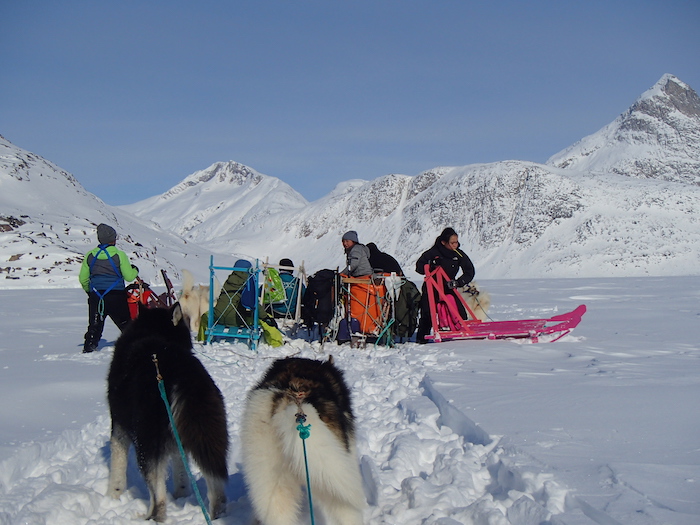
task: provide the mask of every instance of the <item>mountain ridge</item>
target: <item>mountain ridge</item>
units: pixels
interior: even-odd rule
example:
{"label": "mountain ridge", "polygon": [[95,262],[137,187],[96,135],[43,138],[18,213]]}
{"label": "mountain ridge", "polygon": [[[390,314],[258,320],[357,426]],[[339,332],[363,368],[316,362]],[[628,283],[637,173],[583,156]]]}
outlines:
{"label": "mountain ridge", "polygon": [[[514,160],[430,169],[416,175],[389,174],[372,180],[353,179],[340,183],[327,195],[310,203],[284,182],[236,162],[218,162],[188,176],[165,193],[126,206],[112,207],[85,191],[74,177],[44,159],[0,139],[0,182],[6,190],[0,198],[0,244],[6,257],[4,286],[19,286],[14,277],[30,277],[49,286],[67,285],[83,253],[94,244],[94,226],[99,222],[115,222],[125,242],[124,250],[145,263],[143,275],[158,282],[157,268],[165,267],[177,278],[181,267],[191,269],[199,280],[206,280],[209,254],[224,258],[242,257],[273,261],[289,256],[298,264],[303,261],[308,272],[345,264],[340,238],[345,230],[357,230],[363,243],[372,241],[397,258],[411,278],[418,279],[413,267],[419,254],[429,247],[445,225],[457,229],[462,246],[475,262],[478,279],[503,278],[664,275],[700,274],[700,184],[700,105],[696,92],[675,77],[666,74],[609,125],[549,158],[546,164]],[[17,242],[24,242],[22,251],[41,261],[49,256],[35,249],[38,240],[47,239],[54,264],[26,266],[27,254],[17,259]],[[67,230],[74,236],[53,236],[49,230]]]}

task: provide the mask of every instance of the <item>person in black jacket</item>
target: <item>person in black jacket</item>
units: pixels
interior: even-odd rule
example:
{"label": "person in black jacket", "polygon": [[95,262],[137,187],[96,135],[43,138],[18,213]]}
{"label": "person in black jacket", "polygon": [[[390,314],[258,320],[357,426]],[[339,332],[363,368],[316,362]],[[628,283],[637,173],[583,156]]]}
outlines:
{"label": "person in black jacket", "polygon": [[[467,285],[473,280],[475,273],[474,265],[468,256],[459,249],[458,235],[453,228],[447,227],[436,239],[434,245],[420,256],[416,264],[416,271],[420,274],[425,275],[425,264],[442,266],[450,280],[446,284],[445,293],[458,293],[457,288]],[[421,308],[421,315],[416,340],[420,343],[426,343],[425,336],[429,334],[432,327],[426,283],[422,287]],[[455,300],[463,318],[467,315],[460,300]],[[461,275],[457,277],[461,269]]]}
{"label": "person in black jacket", "polygon": [[389,273],[394,272],[399,276],[403,276],[403,272],[400,265],[395,258],[388,254],[379,250],[375,243],[371,242],[366,245],[370,252],[369,260],[373,270],[377,271],[378,270],[382,273]]}

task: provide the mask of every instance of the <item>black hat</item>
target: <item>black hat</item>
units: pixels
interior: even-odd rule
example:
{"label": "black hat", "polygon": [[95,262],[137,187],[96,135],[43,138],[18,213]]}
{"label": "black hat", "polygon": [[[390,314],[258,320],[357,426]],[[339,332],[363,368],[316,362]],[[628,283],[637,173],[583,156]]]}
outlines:
{"label": "black hat", "polygon": [[117,234],[114,228],[106,224],[102,223],[97,226],[97,236],[99,244],[113,244],[116,242]]}
{"label": "black hat", "polygon": [[293,261],[288,258],[284,258],[279,261],[279,265],[282,267],[289,267],[287,268],[280,268],[279,272],[281,273],[292,274],[293,272],[292,268],[294,267]]}

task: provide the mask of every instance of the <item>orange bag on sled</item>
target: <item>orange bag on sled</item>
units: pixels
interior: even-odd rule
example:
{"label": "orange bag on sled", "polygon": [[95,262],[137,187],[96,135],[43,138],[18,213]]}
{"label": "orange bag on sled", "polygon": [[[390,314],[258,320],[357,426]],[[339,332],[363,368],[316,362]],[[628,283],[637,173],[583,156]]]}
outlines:
{"label": "orange bag on sled", "polygon": [[370,277],[349,278],[343,275],[343,282],[349,291],[347,301],[347,308],[349,312],[349,317],[358,320],[362,334],[377,334],[381,331],[382,318],[380,300],[386,296],[386,289],[383,283],[375,284]]}

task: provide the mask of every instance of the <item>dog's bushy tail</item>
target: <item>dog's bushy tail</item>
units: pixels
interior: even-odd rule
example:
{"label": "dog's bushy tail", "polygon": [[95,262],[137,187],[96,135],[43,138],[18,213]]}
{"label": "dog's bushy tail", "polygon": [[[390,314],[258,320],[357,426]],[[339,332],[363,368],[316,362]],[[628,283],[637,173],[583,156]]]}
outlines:
{"label": "dog's bushy tail", "polygon": [[199,387],[199,397],[181,398],[176,401],[174,413],[176,426],[179,430],[183,446],[206,475],[224,480],[228,479],[227,459],[229,444],[225,407],[222,395],[213,382],[203,382]]}
{"label": "dog's bushy tail", "polygon": [[186,269],[182,269],[182,279],[183,277],[182,286],[182,295],[183,295],[191,291],[194,287],[194,279],[192,273]]}

